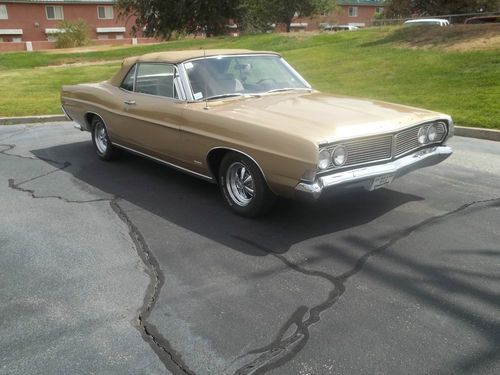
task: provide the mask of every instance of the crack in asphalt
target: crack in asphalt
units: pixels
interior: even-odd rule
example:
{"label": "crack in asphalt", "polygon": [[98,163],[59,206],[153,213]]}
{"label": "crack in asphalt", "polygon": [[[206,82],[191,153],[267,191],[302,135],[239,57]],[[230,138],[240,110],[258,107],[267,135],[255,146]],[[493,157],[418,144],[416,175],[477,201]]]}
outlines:
{"label": "crack in asphalt", "polygon": [[66,168],[72,164],[68,162],[62,162],[48,158],[41,157],[29,156],[7,153],[12,150],[17,146],[14,144],[0,144],[0,147],[6,147],[6,149],[0,151],[0,154],[3,154],[10,157],[13,157],[22,159],[33,160],[38,161],[36,160],[44,161],[58,165],[64,166],[64,168]]}
{"label": "crack in asphalt", "polygon": [[0,137],[0,142],[2,142],[17,135],[22,134],[28,131],[28,127],[26,127],[21,130],[12,132],[11,133],[7,133],[7,135],[1,138]]}
{"label": "crack in asphalt", "polygon": [[151,252],[142,234],[137,227],[119,204],[120,197],[116,196],[112,198],[101,198],[90,200],[71,200],[58,195],[43,196],[37,195],[33,189],[22,188],[21,185],[49,175],[67,168],[72,165],[69,161],[62,162],[46,158],[26,156],[8,153],[16,147],[16,145],[10,144],[0,144],[0,147],[6,147],[6,149],[0,151],[0,153],[6,156],[37,161],[39,160],[55,164],[61,166],[51,171],[39,175],[21,182],[17,183],[12,178],[8,179],[8,184],[9,188],[28,194],[34,199],[57,199],[67,203],[78,203],[108,202],[115,214],[126,224],[129,230],[129,234],[135,246],[137,253],[143,262],[150,280],[145,295],[143,304],[138,311],[137,322],[134,327],[140,331],[142,339],[147,342],[167,369],[174,374],[194,374],[182,360],[180,354],[175,351],[170,345],[168,341],[162,336],[154,325],[148,323],[147,319],[155,305],[164,282],[164,277],[161,271],[159,264]]}
{"label": "crack in asphalt", "polygon": [[151,252],[142,234],[121,206],[117,202],[119,198],[115,198],[110,203],[111,207],[118,216],[129,228],[129,234],[133,241],[137,250],[139,256],[147,267],[151,282],[148,287],[147,296],[145,302],[141,308],[138,318],[138,322],[144,339],[149,342],[153,349],[161,359],[167,356],[168,361],[162,360],[165,365],[170,364],[172,365],[166,367],[175,374],[194,374],[182,360],[180,355],[172,348],[167,340],[161,335],[153,324],[149,324],[147,320],[158,299],[160,291],[164,283],[164,277],[158,262]]}
{"label": "crack in asphalt", "polygon": [[106,198],[102,198],[87,200],[71,200],[58,195],[43,195],[39,196],[35,194],[35,190],[31,189],[26,189],[19,186],[23,184],[45,176],[58,171],[62,169],[58,169],[56,170],[41,176],[16,184],[14,179],[8,179],[8,186],[13,189],[22,192],[30,194],[33,199],[57,199],[62,201],[66,203],[70,203],[81,204],[97,202],[104,202],[106,201],[108,202],[112,199]]}
{"label": "crack in asphalt", "polygon": [[[384,244],[368,252],[358,259],[351,269],[337,276],[320,271],[310,270],[290,261],[282,255],[276,253],[270,249],[251,240],[238,236],[233,237],[260,250],[274,257],[293,270],[308,276],[320,277],[330,282],[333,286],[325,300],[311,308],[300,305],[278,332],[274,341],[267,345],[250,351],[236,358],[234,362],[247,356],[259,355],[258,357],[236,370],[234,375],[260,374],[279,367],[291,360],[305,347],[310,336],[309,327],[319,322],[321,313],[335,305],[346,290],[345,283],[351,278],[360,272],[371,257],[378,255],[387,249],[418,231],[430,225],[462,212],[474,206],[484,205],[491,206],[500,206],[500,198],[480,200],[467,203],[451,211],[428,218],[395,234]],[[293,328],[292,334],[286,334]]]}
{"label": "crack in asphalt", "polygon": [[38,175],[34,177],[17,183],[12,178],[8,179],[8,186],[13,189],[30,194],[33,199],[44,199],[49,198],[58,199],[68,203],[88,203],[105,201],[109,201],[109,198],[102,198],[90,200],[71,200],[58,195],[36,195],[34,190],[21,187],[21,185],[31,182],[49,175],[63,170],[72,165],[69,161],[61,162],[49,158],[28,156],[8,153],[8,151],[13,150],[16,146],[12,144],[0,144],[1,147],[6,147],[6,149],[0,151],[1,154],[11,157],[30,160],[47,162],[53,164],[61,166],[48,172]]}

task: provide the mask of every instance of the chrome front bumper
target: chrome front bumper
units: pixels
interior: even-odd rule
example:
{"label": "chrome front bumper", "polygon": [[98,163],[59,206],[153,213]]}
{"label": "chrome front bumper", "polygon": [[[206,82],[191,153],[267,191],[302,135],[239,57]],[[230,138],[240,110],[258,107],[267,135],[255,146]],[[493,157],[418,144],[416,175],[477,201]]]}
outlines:
{"label": "chrome front bumper", "polygon": [[301,182],[295,188],[297,197],[309,200],[317,200],[325,191],[358,188],[363,188],[371,190],[375,179],[378,177],[394,175],[395,179],[417,169],[437,164],[449,157],[452,153],[452,149],[447,146],[437,146],[417,151],[409,155],[383,164],[364,167],[345,171],[341,171],[327,175],[318,177],[314,182]]}

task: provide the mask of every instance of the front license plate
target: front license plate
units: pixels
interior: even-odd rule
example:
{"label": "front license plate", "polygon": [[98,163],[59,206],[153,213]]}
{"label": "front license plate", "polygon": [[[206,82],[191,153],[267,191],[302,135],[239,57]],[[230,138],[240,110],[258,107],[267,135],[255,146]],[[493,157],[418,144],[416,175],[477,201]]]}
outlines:
{"label": "front license plate", "polygon": [[387,174],[389,175],[385,175],[379,176],[375,178],[374,179],[372,184],[370,190],[374,190],[382,187],[391,183],[393,180],[395,176],[395,174]]}

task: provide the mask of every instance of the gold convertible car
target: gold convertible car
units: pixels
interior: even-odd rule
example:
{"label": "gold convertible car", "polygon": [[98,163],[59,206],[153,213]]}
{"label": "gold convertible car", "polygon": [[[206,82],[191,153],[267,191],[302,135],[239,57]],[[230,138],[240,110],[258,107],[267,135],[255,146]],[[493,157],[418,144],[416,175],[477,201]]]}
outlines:
{"label": "gold convertible car", "polygon": [[122,149],[141,155],[201,178],[218,184],[226,203],[237,213],[251,218],[268,210],[276,196],[305,198],[315,200],[329,192],[361,187],[372,190],[385,186],[396,178],[416,169],[436,164],[447,158],[453,151],[444,143],[453,135],[453,121],[448,115],[411,107],[370,100],[324,94],[314,90],[278,53],[243,50],[192,50],[156,53],[125,59],[120,70],[107,82],[64,86],[61,95],[63,112],[83,130],[91,132],[97,155],[104,160],[112,160]]}

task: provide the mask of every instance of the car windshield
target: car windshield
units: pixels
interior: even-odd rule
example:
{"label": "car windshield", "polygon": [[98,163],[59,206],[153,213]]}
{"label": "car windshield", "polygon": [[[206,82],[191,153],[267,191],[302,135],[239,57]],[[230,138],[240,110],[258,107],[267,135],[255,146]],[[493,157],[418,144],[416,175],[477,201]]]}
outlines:
{"label": "car windshield", "polygon": [[310,86],[279,56],[271,55],[244,55],[242,56],[231,56],[211,57],[185,62],[184,67],[187,73],[193,94],[195,100],[206,100],[249,95],[258,95],[266,93],[294,90],[311,90]]}

